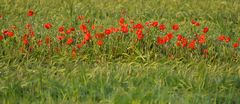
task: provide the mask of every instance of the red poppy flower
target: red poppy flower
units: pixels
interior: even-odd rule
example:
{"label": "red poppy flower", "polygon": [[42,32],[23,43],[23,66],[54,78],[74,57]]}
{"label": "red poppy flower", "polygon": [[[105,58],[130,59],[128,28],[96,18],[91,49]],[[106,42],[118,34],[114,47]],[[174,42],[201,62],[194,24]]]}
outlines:
{"label": "red poppy flower", "polygon": [[178,40],[176,43],[176,46],[180,46],[181,44],[180,40],[179,42]]}
{"label": "red poppy flower", "polygon": [[41,46],[42,44],[42,40],[41,39],[37,41],[38,46]]}
{"label": "red poppy flower", "polygon": [[69,45],[73,43],[73,39],[71,38],[69,38],[66,43],[67,44]]}
{"label": "red poppy flower", "polygon": [[149,26],[150,22],[148,21],[146,21],[145,24],[147,26]]}
{"label": "red poppy flower", "polygon": [[143,29],[144,28],[142,24],[140,23],[137,24],[132,27],[135,29]]}
{"label": "red poppy flower", "polygon": [[0,19],[2,19],[4,17],[0,15]]}
{"label": "red poppy flower", "polygon": [[101,46],[103,45],[103,41],[102,40],[98,40],[97,43],[100,47]]}
{"label": "red poppy flower", "polygon": [[191,21],[192,24],[196,24],[196,21],[194,20]]}
{"label": "red poppy flower", "polygon": [[237,42],[238,43],[234,43],[233,46],[234,48],[238,48],[239,47],[239,43]]}
{"label": "red poppy flower", "polygon": [[166,36],[170,39],[171,39],[175,36],[171,33],[168,33]]}
{"label": "red poppy flower", "polygon": [[95,25],[92,25],[92,30],[96,29],[95,28]]}
{"label": "red poppy flower", "polygon": [[14,35],[14,33],[9,31],[8,30],[6,34],[9,36],[7,37],[13,37]]}
{"label": "red poppy flower", "polygon": [[84,18],[84,16],[78,16],[79,21],[80,20],[83,20]]}
{"label": "red poppy flower", "polygon": [[201,23],[197,22],[196,21],[195,26],[199,27],[197,26],[200,26],[200,24]]}
{"label": "red poppy flower", "polygon": [[106,29],[105,32],[106,35],[110,35],[112,31],[110,29]]}
{"label": "red poppy flower", "polygon": [[74,47],[72,50],[72,58],[76,58],[77,55],[76,50]]}
{"label": "red poppy flower", "polygon": [[188,48],[192,49],[195,49],[195,44],[196,42],[197,41],[193,40],[189,43]]}
{"label": "red poppy flower", "polygon": [[60,41],[64,39],[64,36],[57,36],[57,39]]}
{"label": "red poppy flower", "polygon": [[61,32],[65,31],[64,30],[64,26],[60,26],[62,27],[59,27],[58,31]]}
{"label": "red poppy flower", "polygon": [[82,32],[87,33],[88,32],[87,27],[85,24],[81,24],[83,25],[80,25],[80,28]]}
{"label": "red poppy flower", "polygon": [[204,49],[203,52],[204,54],[208,54],[208,49]]}
{"label": "red poppy flower", "polygon": [[87,41],[91,39],[91,34],[90,33],[86,33],[84,37],[85,40]]}
{"label": "red poppy flower", "polygon": [[179,41],[184,37],[182,35],[178,34],[177,38]]}
{"label": "red poppy flower", "polygon": [[157,37],[157,43],[158,45],[162,45],[165,44],[166,41],[162,38],[161,37]]}
{"label": "red poppy flower", "polygon": [[231,39],[232,38],[229,37],[225,38],[225,42],[228,43]]}
{"label": "red poppy flower", "polygon": [[210,28],[206,27],[203,29],[203,33],[206,33],[210,30],[208,29]]}
{"label": "red poppy flower", "polygon": [[139,34],[142,34],[142,29],[138,29],[136,32],[137,36]]}
{"label": "red poppy flower", "polygon": [[69,30],[66,30],[66,34],[70,34],[72,32],[71,29],[67,29]]}
{"label": "red poppy flower", "polygon": [[127,26],[122,26],[121,31],[124,33],[128,33],[128,29]]}
{"label": "red poppy flower", "polygon": [[158,22],[157,21],[153,21],[155,22],[152,22],[151,26],[156,27],[158,26]]}
{"label": "red poppy flower", "polygon": [[238,41],[240,41],[240,38],[238,38]]}
{"label": "red poppy flower", "polygon": [[28,40],[29,39],[23,39],[23,44],[26,45],[29,43]]}
{"label": "red poppy flower", "polygon": [[225,36],[223,35],[222,35],[218,37],[219,42],[220,41],[224,41],[225,40]]}
{"label": "red poppy flower", "polygon": [[75,28],[73,27],[69,29],[72,31],[75,31]]}
{"label": "red poppy flower", "polygon": [[28,16],[33,16],[34,13],[33,10],[29,10],[28,12]]}
{"label": "red poppy flower", "polygon": [[166,27],[164,24],[161,24],[159,27],[160,30],[163,31],[167,28]]}
{"label": "red poppy flower", "polygon": [[46,37],[45,42],[48,46],[49,45],[51,41],[51,38],[50,37]]}
{"label": "red poppy flower", "polygon": [[202,44],[206,42],[206,38],[205,34],[203,34],[198,37],[198,41],[201,45]]}
{"label": "red poppy flower", "polygon": [[144,37],[144,35],[142,34],[137,34],[138,40],[142,40]]}
{"label": "red poppy flower", "polygon": [[33,37],[35,36],[35,32],[32,30],[30,30],[29,33],[30,36]]}
{"label": "red poppy flower", "polygon": [[84,45],[80,43],[81,44],[77,44],[77,48],[80,48]]}
{"label": "red poppy flower", "polygon": [[182,47],[186,47],[188,43],[188,42],[187,38],[182,38],[181,41]]}
{"label": "red poppy flower", "polygon": [[50,29],[52,26],[53,25],[49,23],[45,23],[47,24],[44,24],[44,26],[46,29]]}
{"label": "red poppy flower", "polygon": [[132,20],[129,21],[131,22],[129,23],[134,24],[134,21]]}
{"label": "red poppy flower", "polygon": [[124,20],[125,22],[124,18],[120,18],[119,20],[119,24],[120,26],[124,25]]}
{"label": "red poppy flower", "polygon": [[32,25],[30,24],[26,24],[25,27],[27,29],[31,29],[32,27]]}
{"label": "red poppy flower", "polygon": [[172,27],[173,30],[177,31],[179,29],[179,25],[178,24],[174,24]]}
{"label": "red poppy flower", "polygon": [[0,36],[0,40],[1,42],[4,38],[1,34]]}

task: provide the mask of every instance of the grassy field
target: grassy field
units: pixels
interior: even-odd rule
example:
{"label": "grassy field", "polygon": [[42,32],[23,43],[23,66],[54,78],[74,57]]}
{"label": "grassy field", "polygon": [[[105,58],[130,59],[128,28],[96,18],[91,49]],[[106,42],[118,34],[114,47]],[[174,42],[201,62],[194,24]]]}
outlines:
{"label": "grassy field", "polygon": [[240,104],[240,98],[240,5],[240,0],[0,0],[0,84],[0,104],[22,104],[35,103],[50,104],[54,103],[58,104],[83,103],[90,104],[94,103],[111,104],[143,104],[147,103],[166,104]]}

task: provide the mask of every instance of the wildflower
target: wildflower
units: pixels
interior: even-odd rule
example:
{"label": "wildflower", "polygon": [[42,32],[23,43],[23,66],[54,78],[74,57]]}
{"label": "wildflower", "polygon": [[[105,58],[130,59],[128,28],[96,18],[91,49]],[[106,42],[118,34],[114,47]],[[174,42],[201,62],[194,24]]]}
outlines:
{"label": "wildflower", "polygon": [[119,20],[119,24],[120,26],[124,25],[124,20],[125,22],[124,18],[120,18]]}
{"label": "wildflower", "polygon": [[182,47],[186,47],[188,43],[188,42],[187,38],[182,38],[181,41]]}
{"label": "wildflower", "polygon": [[102,40],[98,40],[97,42],[98,46],[102,46],[103,45],[103,41]]}
{"label": "wildflower", "polygon": [[189,43],[188,48],[192,49],[195,49],[195,44],[196,42],[197,41],[193,40]]}
{"label": "wildflower", "polygon": [[32,30],[30,30],[29,33],[30,36],[33,37],[35,36],[35,32]]}
{"label": "wildflower", "polygon": [[225,36],[223,35],[222,35],[218,37],[219,42],[220,41],[224,41],[225,40]]}
{"label": "wildflower", "polygon": [[70,29],[66,30],[66,34],[70,34],[72,31],[73,30]]}
{"label": "wildflower", "polygon": [[128,29],[127,26],[123,26],[122,25],[121,30],[123,33],[128,33]]}
{"label": "wildflower", "polygon": [[48,23],[44,24],[44,26],[46,29],[50,29],[52,26],[52,24],[51,23]]}
{"label": "wildflower", "polygon": [[137,34],[138,40],[142,40],[144,37],[144,35],[142,34]]}
{"label": "wildflower", "polygon": [[234,43],[233,46],[234,48],[238,48],[239,47],[239,43],[237,42],[238,43]]}
{"label": "wildflower", "polygon": [[26,24],[25,27],[27,29],[31,29],[32,27],[32,25],[30,24]]}
{"label": "wildflower", "polygon": [[9,31],[7,31],[6,34],[8,37],[13,37],[14,35],[14,33]]}
{"label": "wildflower", "polygon": [[129,21],[131,22],[129,23],[134,24],[134,21],[132,20]]}
{"label": "wildflower", "polygon": [[168,42],[169,41],[174,37],[172,33],[167,33],[169,34],[166,34],[164,38],[165,42]]}
{"label": "wildflower", "polygon": [[132,27],[135,29],[143,29],[144,28],[142,24],[140,23],[137,24]]}
{"label": "wildflower", "polygon": [[1,42],[4,38],[1,34],[0,36],[0,40]]}
{"label": "wildflower", "polygon": [[86,33],[84,37],[85,40],[87,41],[91,39],[91,34],[90,33]]}
{"label": "wildflower", "polygon": [[203,52],[204,54],[208,54],[208,49],[204,49]]}
{"label": "wildflower", "polygon": [[76,58],[77,55],[76,50],[74,47],[72,50],[71,56],[72,54],[72,58]]}
{"label": "wildflower", "polygon": [[73,27],[68,30],[75,31],[75,28]]}
{"label": "wildflower", "polygon": [[198,41],[201,45],[202,44],[206,42],[206,38],[205,34],[203,34],[198,37]]}
{"label": "wildflower", "polygon": [[37,41],[38,46],[41,46],[42,44],[42,40],[41,39]]}
{"label": "wildflower", "polygon": [[191,21],[192,24],[196,24],[196,21],[194,20]]}
{"label": "wildflower", "polygon": [[82,32],[87,33],[88,32],[87,27],[85,24],[81,24],[83,25],[80,25],[80,28]]}
{"label": "wildflower", "polygon": [[210,30],[208,29],[210,28],[206,27],[203,29],[203,33],[206,33]]}
{"label": "wildflower", "polygon": [[106,29],[105,32],[106,35],[110,35],[112,31],[110,29]]}
{"label": "wildflower", "polygon": [[67,44],[69,45],[73,43],[73,39],[71,38],[69,38],[66,43]]}
{"label": "wildflower", "polygon": [[60,26],[62,27],[59,27],[58,31],[61,32],[65,31],[64,30],[64,26]]}
{"label": "wildflower", "polygon": [[179,42],[183,37],[183,36],[179,34],[178,34],[177,38]]}
{"label": "wildflower", "polygon": [[83,20],[84,18],[84,16],[78,16],[79,21],[80,20]]}
{"label": "wildflower", "polygon": [[26,45],[29,43],[28,40],[29,39],[23,39],[23,44]]}
{"label": "wildflower", "polygon": [[34,15],[34,14],[33,10],[29,10],[27,15],[30,17]]}
{"label": "wildflower", "polygon": [[173,30],[177,31],[179,29],[179,25],[178,24],[174,24],[172,27]]}
{"label": "wildflower", "polygon": [[165,44],[166,41],[162,38],[161,37],[157,37],[157,42],[160,46],[161,45]]}
{"label": "wildflower", "polygon": [[160,30],[163,31],[167,28],[166,27],[164,24],[161,24],[159,27]]}
{"label": "wildflower", "polygon": [[226,44],[227,43],[232,39],[229,37],[227,37],[225,40]]}
{"label": "wildflower", "polygon": [[178,40],[176,43],[176,46],[180,46],[181,44],[180,40],[179,42]]}
{"label": "wildflower", "polygon": [[199,27],[197,26],[200,26],[200,24],[201,23],[197,22],[196,21],[195,26]]}
{"label": "wildflower", "polygon": [[156,21],[154,21],[151,25],[151,26],[156,27],[158,26],[158,22]]}
{"label": "wildflower", "polygon": [[95,28],[95,25],[92,25],[92,30],[96,29]]}
{"label": "wildflower", "polygon": [[60,41],[64,39],[64,36],[57,36],[57,39]]}
{"label": "wildflower", "polygon": [[45,38],[45,42],[48,46],[50,44],[51,40],[51,38],[49,36]]}

